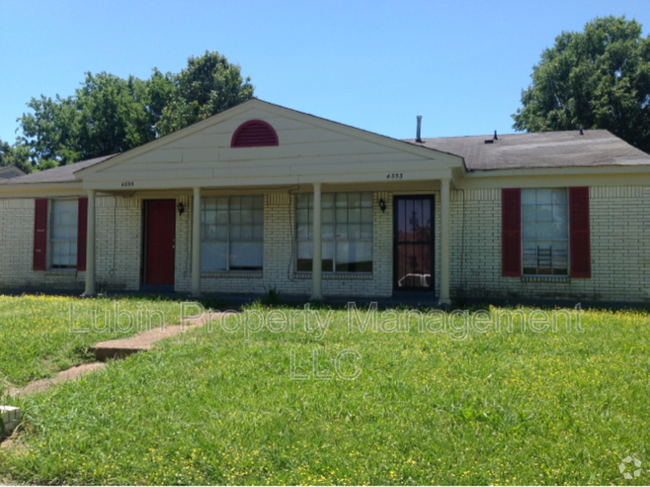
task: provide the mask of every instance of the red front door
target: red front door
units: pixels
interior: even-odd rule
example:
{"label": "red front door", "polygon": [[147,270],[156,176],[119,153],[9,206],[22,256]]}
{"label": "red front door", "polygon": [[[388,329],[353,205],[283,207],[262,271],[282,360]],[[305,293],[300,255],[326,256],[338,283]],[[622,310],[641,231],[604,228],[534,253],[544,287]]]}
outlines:
{"label": "red front door", "polygon": [[150,200],[145,202],[145,285],[174,285],[175,245],[175,200]]}

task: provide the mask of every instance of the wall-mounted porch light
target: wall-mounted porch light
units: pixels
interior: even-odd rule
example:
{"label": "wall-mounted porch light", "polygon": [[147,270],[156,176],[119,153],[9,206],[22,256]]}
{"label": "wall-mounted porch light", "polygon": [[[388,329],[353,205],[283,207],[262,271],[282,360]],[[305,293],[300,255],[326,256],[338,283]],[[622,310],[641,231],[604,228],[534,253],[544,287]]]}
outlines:
{"label": "wall-mounted porch light", "polygon": [[177,206],[178,212],[179,212],[179,216],[183,214],[185,210],[184,205],[182,202],[179,202]]}
{"label": "wall-mounted porch light", "polygon": [[380,208],[383,214],[384,212],[385,214],[386,207],[386,203],[383,198],[381,199],[380,199],[378,203]]}

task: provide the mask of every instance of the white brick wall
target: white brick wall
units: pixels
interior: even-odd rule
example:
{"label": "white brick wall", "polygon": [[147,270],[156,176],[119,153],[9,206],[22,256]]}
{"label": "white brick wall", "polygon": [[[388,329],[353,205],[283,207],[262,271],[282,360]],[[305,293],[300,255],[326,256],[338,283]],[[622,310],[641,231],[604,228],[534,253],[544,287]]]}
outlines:
{"label": "white brick wall", "polygon": [[[97,197],[97,287],[99,291],[108,290],[139,290],[140,272],[141,200],[134,198],[108,197]],[[0,201],[0,247],[2,251],[0,262],[0,288],[11,289],[59,289],[83,291],[85,284],[85,272],[63,270],[55,271],[33,271],[33,251],[35,204],[34,199],[9,199]]]}
{"label": "white brick wall", "polygon": [[[451,295],[473,297],[566,299],[640,302],[650,299],[650,231],[645,210],[650,203],[650,187],[612,187],[590,189],[592,278],[531,282],[518,278],[501,277],[501,191],[497,189],[479,190],[451,191]],[[288,193],[266,193],[264,200],[264,271],[260,273],[239,273],[207,275],[202,278],[202,289],[208,293],[263,293],[273,288],[285,294],[309,295],[311,291],[311,275],[295,273],[295,196]],[[142,246],[142,199],[101,196],[97,203],[97,290],[138,290],[140,285]],[[84,289],[85,272],[68,272],[32,271],[34,199],[0,200],[0,288],[65,289]],[[374,271],[371,276],[348,275],[338,276],[324,274],[323,290],[324,296],[388,297],[392,294],[393,272],[393,195],[389,193],[374,193]],[[175,200],[184,204],[186,211],[180,216],[176,212],[175,290],[190,291],[192,197],[179,195]],[[435,196],[435,290],[439,292],[440,274],[440,192],[433,192]],[[382,197],[388,205],[383,214],[377,204]]]}
{"label": "white brick wall", "polygon": [[589,300],[641,302],[650,299],[650,247],[647,243],[650,236],[650,228],[646,211],[650,202],[650,187],[591,187],[590,192],[590,211],[592,275],[591,279],[577,279],[531,280],[501,276],[501,190],[452,191],[452,235],[451,292],[452,296]]}
{"label": "white brick wall", "polygon": [[101,292],[105,290],[139,290],[140,281],[142,220],[142,202],[139,198],[97,197],[96,254],[97,290]]}

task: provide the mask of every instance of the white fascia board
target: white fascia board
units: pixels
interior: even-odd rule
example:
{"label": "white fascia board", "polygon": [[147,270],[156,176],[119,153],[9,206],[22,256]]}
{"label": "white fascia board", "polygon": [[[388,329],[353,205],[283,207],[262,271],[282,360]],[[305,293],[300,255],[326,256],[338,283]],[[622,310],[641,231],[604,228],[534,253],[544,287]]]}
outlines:
{"label": "white fascia board", "polygon": [[447,164],[454,167],[464,167],[463,157],[429,148],[417,146],[408,142],[369,132],[360,129],[299,112],[258,100],[251,100],[207,119],[122,154],[116,156],[106,161],[75,172],[75,176],[79,179],[92,179],[93,174],[99,173],[149,152],[159,149],[177,141],[254,109],[265,111],[275,116],[283,117],[379,145],[433,160],[442,158],[447,160]]}
{"label": "white fascia board", "polygon": [[489,174],[469,173],[456,181],[458,189],[522,188],[547,187],[588,186],[650,186],[650,168],[645,166],[626,167],[611,166],[596,168],[564,168],[519,170],[497,171],[489,171]]}
{"label": "white fascia board", "polygon": [[80,181],[72,183],[41,183],[29,184],[31,183],[22,184],[0,185],[0,199],[11,198],[41,198],[67,196],[83,196],[87,195],[87,191],[83,187]]}
{"label": "white fascia board", "polygon": [[527,168],[499,170],[473,171],[465,172],[464,177],[468,179],[479,178],[501,178],[508,177],[537,176],[551,176],[555,175],[560,176],[572,175],[617,174],[650,174],[650,165],[631,165],[623,166],[617,165],[615,166],[573,167]]}
{"label": "white fascia board", "polygon": [[[207,178],[186,179],[152,180],[138,181],[128,188],[133,191],[166,189],[164,190],[184,190],[195,187],[208,188],[226,188],[230,187],[247,188],[277,186],[286,186],[317,183],[333,183],[337,184],[354,183],[382,183],[387,182],[387,173],[368,173],[346,174],[344,178],[339,175],[316,174],[312,176],[303,174],[294,176],[281,175],[276,177],[270,176]],[[441,170],[421,171],[417,172],[414,177],[404,177],[398,180],[402,182],[447,179],[452,179],[451,169],[439,169]],[[84,182],[84,188],[102,191],[117,191],[125,189],[120,182],[89,182]]]}
{"label": "white fascia board", "polygon": [[439,158],[441,156],[449,157],[455,164],[459,166],[463,164],[463,157],[426,147],[421,147],[414,144],[382,135],[366,131],[361,129],[325,119],[313,115],[309,115],[278,106],[261,102],[265,105],[260,109],[265,109],[274,115],[284,117],[315,126],[320,128],[352,137],[383,146],[431,159]]}

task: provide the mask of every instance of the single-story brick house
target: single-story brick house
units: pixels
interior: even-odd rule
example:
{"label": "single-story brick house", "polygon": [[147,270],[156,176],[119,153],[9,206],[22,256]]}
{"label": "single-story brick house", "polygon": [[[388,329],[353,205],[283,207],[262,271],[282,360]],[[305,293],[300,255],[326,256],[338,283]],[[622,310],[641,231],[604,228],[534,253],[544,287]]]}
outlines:
{"label": "single-story brick house", "polygon": [[255,99],[184,129],[127,152],[0,181],[0,288],[85,289],[86,295],[105,290],[163,289],[194,293],[263,293],[273,288],[285,294],[325,297],[399,297],[415,290],[447,303],[456,296],[568,299],[639,302],[650,299],[650,227],[647,210],[650,203],[650,156],[603,130],[403,140],[382,136]]}

